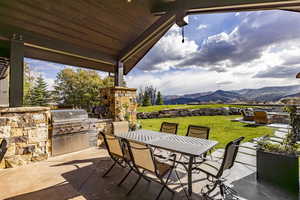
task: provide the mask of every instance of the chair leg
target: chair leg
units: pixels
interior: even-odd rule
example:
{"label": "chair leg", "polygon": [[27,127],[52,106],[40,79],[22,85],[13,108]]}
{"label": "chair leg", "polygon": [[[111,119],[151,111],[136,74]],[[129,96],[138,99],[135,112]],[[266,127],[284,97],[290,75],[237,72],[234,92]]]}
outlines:
{"label": "chair leg", "polygon": [[128,192],[126,195],[126,196],[130,195],[130,194],[134,189],[137,185],[141,179],[142,177],[142,175],[139,175],[139,177],[135,183],[132,187]]}
{"label": "chair leg", "polygon": [[167,188],[173,195],[174,193],[174,191],[173,191],[167,186],[168,182],[173,170],[170,170],[170,171],[165,182],[161,179],[160,180],[163,185],[163,188],[162,186],[161,190],[156,198],[156,200],[158,200],[160,197],[165,188]]}
{"label": "chair leg", "polygon": [[110,168],[101,176],[104,177],[113,169],[113,168],[116,164],[117,162],[115,160],[114,162]]}
{"label": "chair leg", "polygon": [[158,200],[160,197],[166,186],[164,184],[160,191],[158,195],[155,200]]}
{"label": "chair leg", "polygon": [[132,167],[129,171],[118,184],[118,186],[122,186],[121,185],[126,179],[132,171],[133,170]]}

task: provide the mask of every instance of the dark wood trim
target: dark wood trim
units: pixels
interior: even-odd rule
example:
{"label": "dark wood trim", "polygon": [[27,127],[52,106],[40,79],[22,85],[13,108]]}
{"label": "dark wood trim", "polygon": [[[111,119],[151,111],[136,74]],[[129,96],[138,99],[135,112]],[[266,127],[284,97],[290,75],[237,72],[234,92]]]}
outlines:
{"label": "dark wood trim", "polygon": [[77,46],[58,39],[55,39],[47,37],[28,31],[13,27],[13,26],[0,23],[0,37],[7,38],[11,38],[14,33],[18,33],[22,34],[23,38],[23,40],[26,46],[29,44],[38,46],[46,48],[50,50],[65,52],[71,54],[79,56],[97,60],[99,62],[100,62],[111,65],[115,65],[116,63],[116,59],[108,55],[104,55],[103,53],[93,50],[80,47]]}
{"label": "dark wood trim", "polygon": [[138,52],[141,49],[146,45],[148,44],[149,40],[150,40],[154,37],[162,32],[165,27],[170,25],[174,23],[175,19],[175,14],[170,12],[161,17],[144,32],[132,43],[121,51],[119,58],[120,61],[125,62]]}
{"label": "dark wood trim", "polygon": [[[211,1],[202,1],[186,0],[185,5],[186,3],[187,13],[190,14],[203,13],[226,12],[248,11],[255,10],[279,9],[282,7],[291,7],[300,5],[300,0],[275,0],[277,1],[271,0],[233,0]],[[152,13],[156,15],[163,15],[172,10],[176,7],[174,2],[159,2],[154,5],[152,9]]]}
{"label": "dark wood trim", "polygon": [[10,40],[11,44],[10,49],[10,67],[9,88],[9,106],[12,107],[20,107],[23,105],[23,101],[24,91],[23,93],[24,81],[24,42],[19,39],[23,39],[19,36],[15,35],[13,39]]}
{"label": "dark wood trim", "polygon": [[59,63],[67,65],[76,66],[90,69],[99,70],[107,72],[112,72],[116,71],[114,66],[103,63],[96,62],[92,60],[83,59],[79,57],[76,57],[64,54],[54,52],[50,51],[46,51],[42,49],[34,48],[30,47],[26,47],[25,50],[25,54],[24,52],[25,57],[42,60]]}
{"label": "dark wood trim", "polygon": [[120,86],[120,87],[124,86],[124,67],[123,62],[119,61],[117,66],[115,70],[115,86]]}

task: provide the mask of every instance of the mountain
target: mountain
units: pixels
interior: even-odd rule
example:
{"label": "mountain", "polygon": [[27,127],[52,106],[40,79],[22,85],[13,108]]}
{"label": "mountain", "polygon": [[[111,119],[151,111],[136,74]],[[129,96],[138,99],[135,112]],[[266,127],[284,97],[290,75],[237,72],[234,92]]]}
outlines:
{"label": "mountain", "polygon": [[292,95],[299,92],[300,90],[300,85],[293,85],[289,86],[271,87],[265,87],[257,89],[245,89],[233,91],[238,93],[241,95],[248,96],[248,99],[261,102],[262,101],[277,101],[283,97],[285,96]]}
{"label": "mountain", "polygon": [[283,98],[296,96],[300,96],[300,85],[290,85],[292,86],[270,87],[265,87],[257,89],[246,89],[227,91],[221,90],[199,93],[180,95],[165,96],[163,101],[167,104],[186,104],[195,103],[216,102],[227,103],[242,102],[240,101],[247,102],[273,102],[278,101]]}
{"label": "mountain", "polygon": [[202,96],[198,98],[197,99],[198,102],[211,102],[209,101],[215,102],[219,102],[228,103],[232,102],[243,101],[247,99],[243,97],[243,96],[235,92],[229,91],[218,90],[208,95]]}

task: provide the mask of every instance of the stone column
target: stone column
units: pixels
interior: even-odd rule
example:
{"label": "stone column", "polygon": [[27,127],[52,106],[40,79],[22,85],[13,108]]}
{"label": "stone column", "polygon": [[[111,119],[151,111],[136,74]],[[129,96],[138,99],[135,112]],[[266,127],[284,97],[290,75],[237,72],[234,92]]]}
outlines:
{"label": "stone column", "polygon": [[50,115],[49,108],[45,107],[19,107],[17,108],[0,108],[0,142],[5,138],[8,142],[8,149],[4,157],[4,158],[0,164],[0,168],[14,167],[27,164],[33,161],[37,161],[47,159],[48,155],[50,155],[50,146],[51,142],[49,141],[48,132],[48,123]]}
{"label": "stone column", "polygon": [[101,105],[106,108],[105,116],[103,117],[113,119],[113,121],[129,121],[130,125],[132,126],[136,124],[137,116],[136,118],[137,102],[136,93],[136,89],[132,88],[120,87],[113,87],[109,88],[105,88],[101,89],[100,93],[100,97]]}

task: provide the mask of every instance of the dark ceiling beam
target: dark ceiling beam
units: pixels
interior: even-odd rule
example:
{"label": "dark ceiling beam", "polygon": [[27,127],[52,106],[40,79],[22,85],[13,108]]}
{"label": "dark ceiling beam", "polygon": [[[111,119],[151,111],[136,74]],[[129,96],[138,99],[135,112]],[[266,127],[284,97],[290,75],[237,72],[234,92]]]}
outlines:
{"label": "dark ceiling beam", "polygon": [[44,51],[46,50],[30,47],[26,47],[24,53],[25,57],[30,58],[36,59],[53,62],[67,65],[76,66],[90,69],[103,71],[108,72],[114,72],[115,70],[115,66],[110,65],[103,63],[96,62],[91,60],[82,59],[80,58],[67,55],[53,52],[49,51]]}
{"label": "dark ceiling beam", "polygon": [[119,61],[124,62],[125,62],[133,56],[141,49],[149,43],[154,38],[162,32],[163,32],[166,27],[170,27],[170,24],[174,24],[175,20],[175,14],[170,12],[166,14],[161,17],[147,29],[133,42],[121,51],[121,52],[119,56]]}
{"label": "dark ceiling beam", "polygon": [[[214,0],[215,1],[209,0],[211,1],[205,0],[207,1],[201,0],[202,1],[190,0],[186,0],[185,5],[188,14],[204,13],[225,12],[245,11],[258,10],[279,9],[282,7],[291,7],[300,5],[300,0],[244,0],[224,0],[220,1]],[[163,15],[176,7],[176,1],[171,2],[159,1],[152,7],[152,13],[156,15]]]}
{"label": "dark ceiling beam", "polygon": [[116,59],[111,56],[102,53],[96,50],[83,48],[61,40],[53,38],[46,37],[39,34],[11,26],[6,24],[0,23],[0,38],[7,38],[7,39],[11,38],[13,34],[17,33],[22,36],[22,38],[26,46],[37,48],[41,48],[44,50],[52,51],[56,53],[67,54],[67,55],[96,62],[108,65],[116,66]]}

